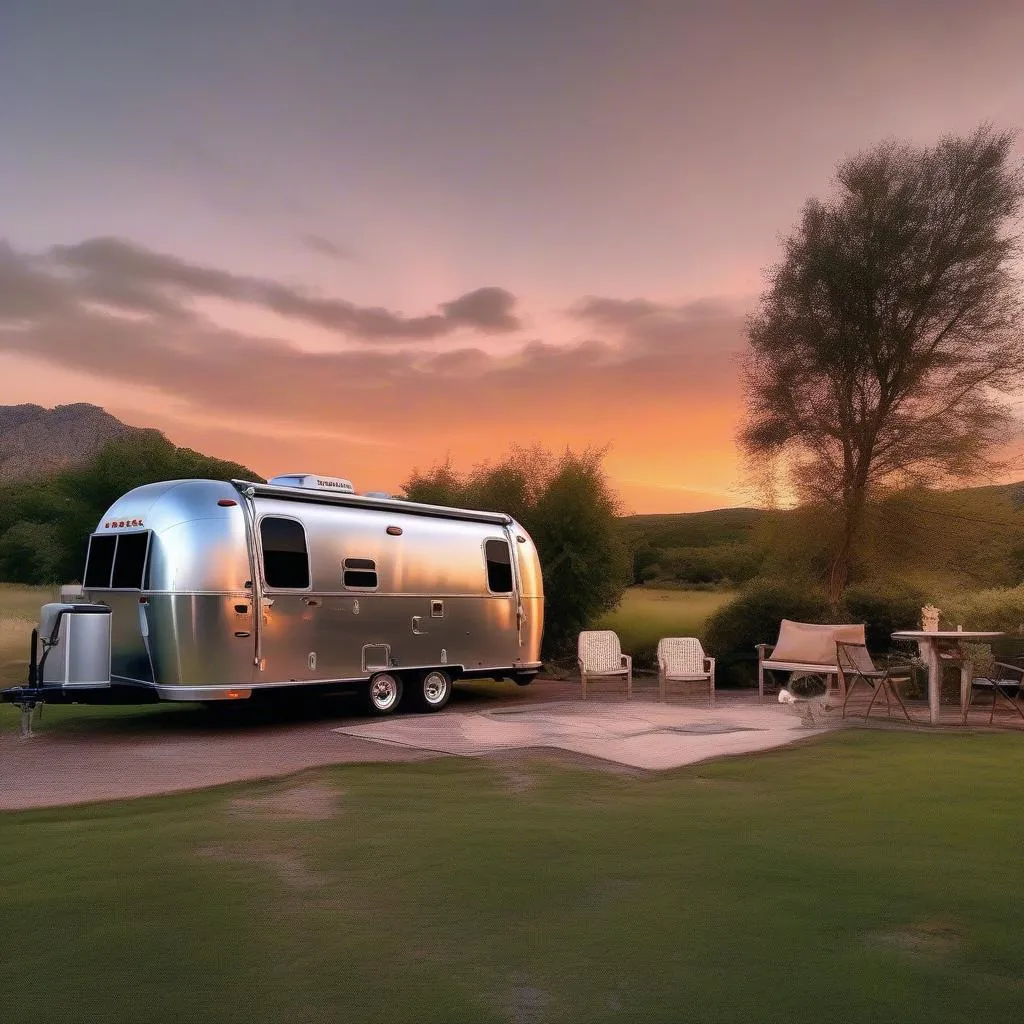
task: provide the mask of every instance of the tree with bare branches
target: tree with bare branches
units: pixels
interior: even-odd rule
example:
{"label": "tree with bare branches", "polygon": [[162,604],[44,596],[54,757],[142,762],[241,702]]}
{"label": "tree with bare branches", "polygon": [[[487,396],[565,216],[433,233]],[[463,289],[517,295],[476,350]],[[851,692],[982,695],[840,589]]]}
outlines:
{"label": "tree with bare branches", "polygon": [[1024,198],[1024,172],[1013,161],[1014,136],[983,126],[967,137],[945,137],[930,149],[889,142],[840,164],[832,198],[809,200],[749,324],[750,351],[745,371],[747,415],[739,440],[751,465],[784,473],[797,497],[831,512],[836,526],[828,567],[828,594],[835,604],[848,582],[869,501],[886,488],[975,477],[988,470],[1012,420],[1007,397],[1023,378],[1024,320],[1016,262],[1022,253],[1017,229]]}

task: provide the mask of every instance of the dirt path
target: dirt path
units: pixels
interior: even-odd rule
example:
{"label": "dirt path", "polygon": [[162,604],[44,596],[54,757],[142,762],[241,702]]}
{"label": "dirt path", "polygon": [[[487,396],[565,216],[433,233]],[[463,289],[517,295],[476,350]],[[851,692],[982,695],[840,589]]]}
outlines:
{"label": "dirt path", "polygon": [[[352,699],[336,697],[310,701],[288,712],[237,707],[234,714],[214,714],[198,706],[186,705],[155,715],[142,708],[138,714],[120,712],[114,717],[63,723],[59,731],[41,731],[26,741],[16,733],[0,733],[0,811],[147,796],[202,788],[225,783],[284,775],[307,768],[331,764],[415,761],[443,755],[405,747],[391,746],[333,732],[336,727],[364,720]],[[540,681],[528,688],[511,687],[500,695],[460,688],[443,714],[567,698],[577,688],[568,684]]]}

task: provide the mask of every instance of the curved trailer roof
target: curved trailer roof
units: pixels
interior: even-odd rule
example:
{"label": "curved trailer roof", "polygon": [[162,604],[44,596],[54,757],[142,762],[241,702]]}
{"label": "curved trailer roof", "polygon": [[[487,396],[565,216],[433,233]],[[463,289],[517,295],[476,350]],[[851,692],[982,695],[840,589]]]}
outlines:
{"label": "curved trailer roof", "polygon": [[342,492],[260,483],[232,479],[232,484],[244,494],[318,504],[337,505],[448,519],[456,519],[504,525],[510,525],[515,521],[507,514],[424,504],[391,498],[381,498]]}

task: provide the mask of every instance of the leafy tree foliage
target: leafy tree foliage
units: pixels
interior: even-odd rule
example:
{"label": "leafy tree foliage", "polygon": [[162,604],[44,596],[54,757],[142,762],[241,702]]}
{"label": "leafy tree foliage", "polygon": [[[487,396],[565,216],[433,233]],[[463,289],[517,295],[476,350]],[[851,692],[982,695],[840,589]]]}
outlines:
{"label": "leafy tree foliage", "polygon": [[403,486],[409,500],[508,512],[527,529],[537,546],[541,562],[546,598],[544,648],[546,657],[564,656],[574,651],[577,634],[603,613],[617,606],[630,575],[630,557],[620,520],[620,505],[603,472],[601,451],[567,452],[557,457],[542,448],[522,449],[515,446],[500,463],[479,465],[466,475],[459,475],[446,463],[426,473],[415,473]]}
{"label": "leafy tree foliage", "polygon": [[988,464],[1011,418],[1003,397],[1021,380],[1024,344],[1019,283],[1013,273],[1020,240],[1011,232],[1024,201],[1024,174],[1010,165],[1013,137],[983,127],[967,138],[948,137],[926,150],[889,142],[841,164],[834,198],[808,202],[749,327],[751,350],[746,376],[748,418],[740,439],[753,465],[780,465],[799,496],[833,513],[826,576],[830,601],[836,606],[848,581],[870,500],[885,488],[975,475]]}
{"label": "leafy tree foliage", "polygon": [[158,431],[148,431],[108,443],[87,465],[34,481],[13,483],[0,487],[0,580],[33,584],[64,582],[80,579],[88,537],[106,510],[117,498],[138,485],[166,480],[196,478],[262,480],[250,470],[238,464],[212,458],[188,449],[176,447]]}

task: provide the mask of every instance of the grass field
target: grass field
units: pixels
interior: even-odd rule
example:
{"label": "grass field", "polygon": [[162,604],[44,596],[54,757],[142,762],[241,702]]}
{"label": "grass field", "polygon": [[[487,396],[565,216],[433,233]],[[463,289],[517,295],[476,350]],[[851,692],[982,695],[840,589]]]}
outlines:
{"label": "grass field", "polygon": [[4,583],[0,583],[0,688],[24,682],[29,650],[31,631],[38,621],[40,605],[59,599],[59,587],[33,587]]}
{"label": "grass field", "polygon": [[619,608],[605,616],[596,624],[595,628],[612,629],[618,633],[623,651],[627,653],[656,646],[660,637],[699,635],[702,626],[707,617],[736,595],[730,591],[703,591],[660,589],[634,587],[627,590]]}
{"label": "grass field", "polygon": [[1024,759],[1019,737],[850,732],[768,755],[721,761],[655,777],[634,777],[559,767],[549,762],[459,760],[328,769],[286,780],[134,802],[4,815],[0,883],[4,1001],[19,1022],[124,1020],[178,1023],[182,1021],[596,1022],[923,1021],[1016,1021],[1023,1001],[1018,929],[1024,907],[1015,859],[1024,841],[1019,785]]}

